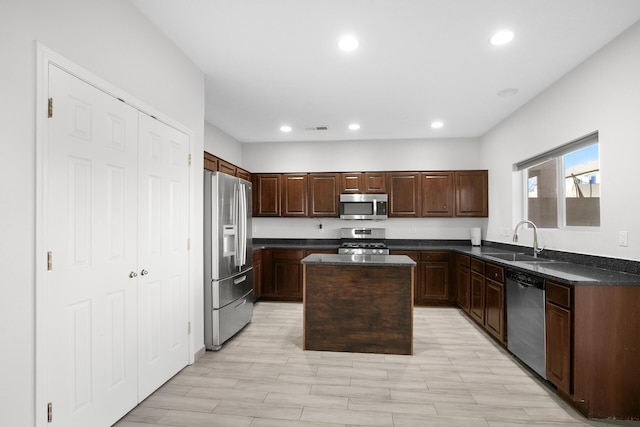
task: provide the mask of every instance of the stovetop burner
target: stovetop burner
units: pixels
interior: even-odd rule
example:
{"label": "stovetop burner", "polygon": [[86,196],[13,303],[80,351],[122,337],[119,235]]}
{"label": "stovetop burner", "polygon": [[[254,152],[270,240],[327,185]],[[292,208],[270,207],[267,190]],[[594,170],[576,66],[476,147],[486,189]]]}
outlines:
{"label": "stovetop burner", "polygon": [[353,229],[344,227],[341,231],[342,244],[338,251],[339,254],[364,255],[386,255],[390,253],[384,242],[385,236],[385,229],[375,229],[359,228]]}

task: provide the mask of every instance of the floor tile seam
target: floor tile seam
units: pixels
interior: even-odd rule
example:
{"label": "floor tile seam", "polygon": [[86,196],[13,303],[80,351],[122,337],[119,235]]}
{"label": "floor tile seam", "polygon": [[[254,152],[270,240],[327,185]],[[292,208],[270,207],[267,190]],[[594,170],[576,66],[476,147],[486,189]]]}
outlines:
{"label": "floor tile seam", "polygon": [[[167,427],[185,427],[185,424],[179,423],[181,424],[169,424],[161,423],[164,418],[168,418],[172,416],[176,416],[175,412],[178,413],[191,412],[189,411],[172,409],[174,410],[171,410],[161,418],[156,423],[151,425],[161,425]],[[211,412],[210,415],[222,415],[226,416],[235,417],[239,419],[245,419],[248,421],[247,426],[249,426],[253,420],[254,417],[235,414],[231,414],[217,413]]]}

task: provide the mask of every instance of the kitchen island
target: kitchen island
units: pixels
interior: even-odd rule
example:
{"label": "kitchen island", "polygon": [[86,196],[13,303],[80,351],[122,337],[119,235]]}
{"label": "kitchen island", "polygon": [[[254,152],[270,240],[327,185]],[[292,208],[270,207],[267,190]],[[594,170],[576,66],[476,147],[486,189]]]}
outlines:
{"label": "kitchen island", "polygon": [[396,354],[413,354],[413,298],[416,263],[405,255],[360,255],[312,254],[301,260],[303,271],[303,349],[310,350]]}

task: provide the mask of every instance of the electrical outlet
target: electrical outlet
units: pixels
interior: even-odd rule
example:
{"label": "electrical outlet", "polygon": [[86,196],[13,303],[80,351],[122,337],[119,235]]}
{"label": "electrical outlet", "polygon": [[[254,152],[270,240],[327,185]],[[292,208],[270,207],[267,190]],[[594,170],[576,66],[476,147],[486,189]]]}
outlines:
{"label": "electrical outlet", "polygon": [[620,231],[619,234],[619,246],[626,247],[628,246],[628,232],[626,231]]}
{"label": "electrical outlet", "polygon": [[512,231],[513,230],[509,227],[505,227],[504,229],[503,227],[503,233],[504,237],[511,237]]}

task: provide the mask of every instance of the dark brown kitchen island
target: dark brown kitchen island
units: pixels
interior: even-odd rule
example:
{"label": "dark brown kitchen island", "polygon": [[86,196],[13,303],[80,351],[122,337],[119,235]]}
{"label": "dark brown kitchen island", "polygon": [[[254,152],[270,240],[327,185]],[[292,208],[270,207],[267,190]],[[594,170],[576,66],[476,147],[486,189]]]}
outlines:
{"label": "dark brown kitchen island", "polygon": [[412,355],[413,349],[413,294],[416,263],[405,255],[356,255],[312,254],[303,259],[303,350],[314,350]]}

